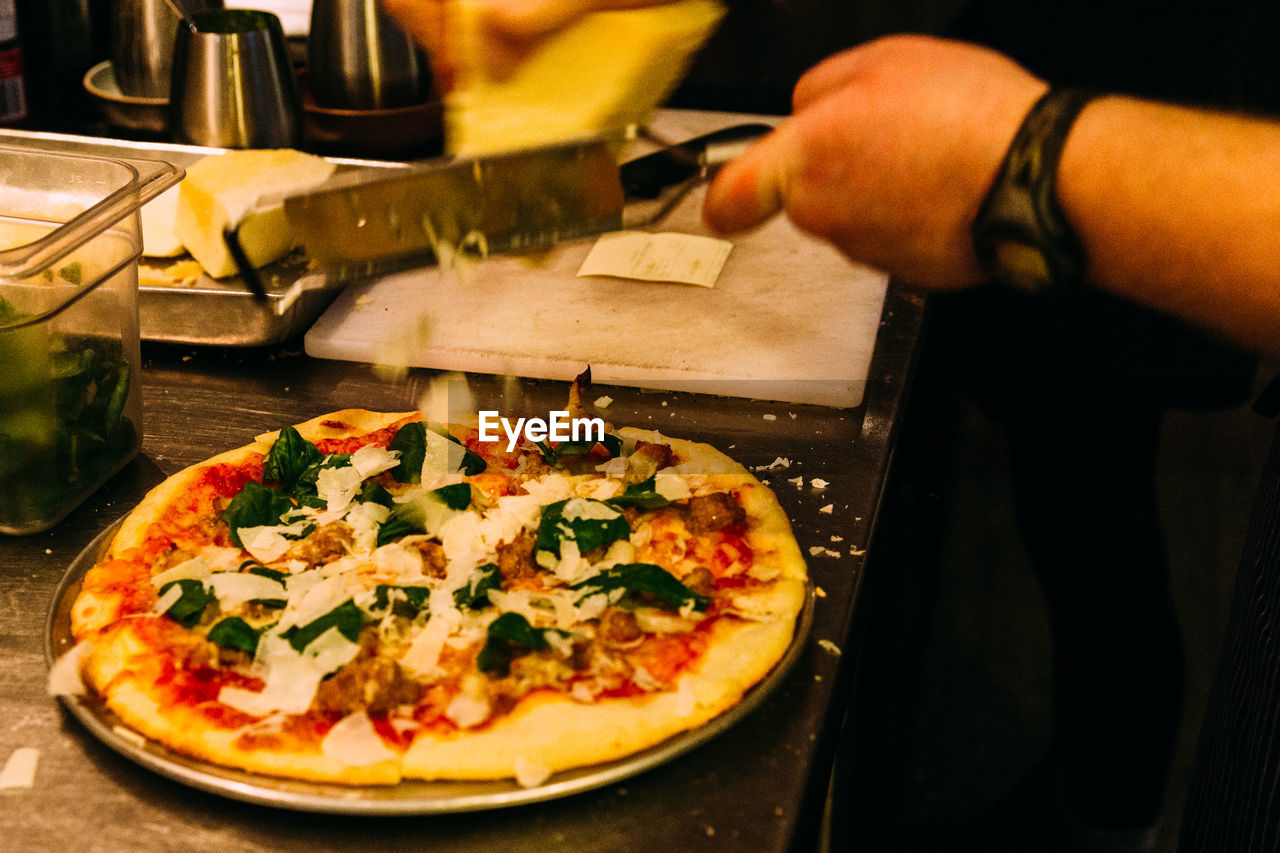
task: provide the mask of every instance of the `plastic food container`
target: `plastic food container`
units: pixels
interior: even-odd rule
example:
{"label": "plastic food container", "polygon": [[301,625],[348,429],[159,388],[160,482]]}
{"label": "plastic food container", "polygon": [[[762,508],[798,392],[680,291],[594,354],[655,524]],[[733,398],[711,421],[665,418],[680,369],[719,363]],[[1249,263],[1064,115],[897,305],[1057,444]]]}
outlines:
{"label": "plastic food container", "polygon": [[97,157],[0,146],[0,533],[31,534],[51,527],[137,455],[142,428],[139,386],[138,261],[141,249],[139,206],[182,179],[182,170],[166,162]]}

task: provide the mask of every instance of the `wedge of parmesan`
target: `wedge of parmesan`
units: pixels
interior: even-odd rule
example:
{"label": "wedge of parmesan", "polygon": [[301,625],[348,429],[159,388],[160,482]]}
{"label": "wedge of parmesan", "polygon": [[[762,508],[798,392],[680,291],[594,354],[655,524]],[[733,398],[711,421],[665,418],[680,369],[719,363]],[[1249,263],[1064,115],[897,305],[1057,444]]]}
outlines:
{"label": "wedge of parmesan", "polygon": [[261,267],[281,257],[294,247],[296,239],[284,216],[282,200],[284,196],[311,188],[327,179],[335,169],[334,164],[322,158],[289,149],[234,151],[206,158],[192,165],[181,183],[174,216],[176,236],[206,272],[216,278],[234,275],[237,270],[224,241],[223,231],[238,226],[240,242],[250,262],[256,267]]}
{"label": "wedge of parmesan", "polygon": [[480,20],[483,3],[476,0],[455,0],[450,7],[450,26],[457,28],[454,43],[459,45],[456,86],[445,98],[445,144],[450,153],[472,155],[549,143],[599,133],[622,133],[628,125],[643,121],[674,89],[687,70],[694,55],[722,18],[725,10],[717,0],[687,0],[650,7],[591,13],[547,41],[506,80],[493,79],[485,70]]}
{"label": "wedge of parmesan", "polygon": [[171,188],[142,206],[140,210],[143,246],[143,254],[150,257],[175,257],[183,252],[184,247],[176,232],[176,214],[180,189],[180,185]]}

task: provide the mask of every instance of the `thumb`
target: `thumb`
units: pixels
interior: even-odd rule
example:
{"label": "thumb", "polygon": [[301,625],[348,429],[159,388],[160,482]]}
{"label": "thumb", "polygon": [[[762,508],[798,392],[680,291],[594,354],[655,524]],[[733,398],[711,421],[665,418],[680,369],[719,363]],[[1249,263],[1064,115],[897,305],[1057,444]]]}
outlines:
{"label": "thumb", "polygon": [[783,209],[785,189],[784,170],[787,129],[785,121],[779,128],[749,149],[744,154],[722,167],[709,186],[703,208],[703,222],[716,233],[728,234],[747,230],[765,221]]}

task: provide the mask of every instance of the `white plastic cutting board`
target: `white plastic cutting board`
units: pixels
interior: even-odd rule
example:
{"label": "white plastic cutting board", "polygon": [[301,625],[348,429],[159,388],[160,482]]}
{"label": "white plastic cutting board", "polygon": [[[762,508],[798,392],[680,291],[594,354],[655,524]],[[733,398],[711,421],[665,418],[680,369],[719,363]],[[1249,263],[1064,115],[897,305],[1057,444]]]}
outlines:
{"label": "white plastic cutting board", "polygon": [[[561,380],[570,379],[590,364],[594,382],[847,407],[861,403],[887,284],[885,274],[852,263],[824,243],[800,233],[784,217],[776,217],[758,230],[738,237],[714,288],[575,275],[594,240],[568,242],[534,261],[514,256],[489,258],[463,274],[426,268],[350,285],[305,336],[306,352],[314,357]],[[673,141],[759,117],[663,110],[654,130]],[[699,221],[703,192],[694,192],[654,230],[706,234]]]}

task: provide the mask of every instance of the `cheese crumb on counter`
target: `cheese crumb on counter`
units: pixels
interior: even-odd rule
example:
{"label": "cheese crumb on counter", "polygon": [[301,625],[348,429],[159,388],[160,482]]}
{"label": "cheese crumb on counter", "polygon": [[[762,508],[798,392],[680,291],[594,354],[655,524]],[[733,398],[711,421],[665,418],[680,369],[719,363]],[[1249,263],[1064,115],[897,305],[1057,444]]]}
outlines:
{"label": "cheese crumb on counter", "polygon": [[39,758],[39,750],[31,747],[20,747],[11,754],[0,773],[0,790],[19,789],[29,789],[33,787]]}
{"label": "cheese crumb on counter", "polygon": [[842,653],[839,647],[833,642],[827,639],[821,639],[817,641],[818,646],[830,654],[836,656],[840,656]]}

